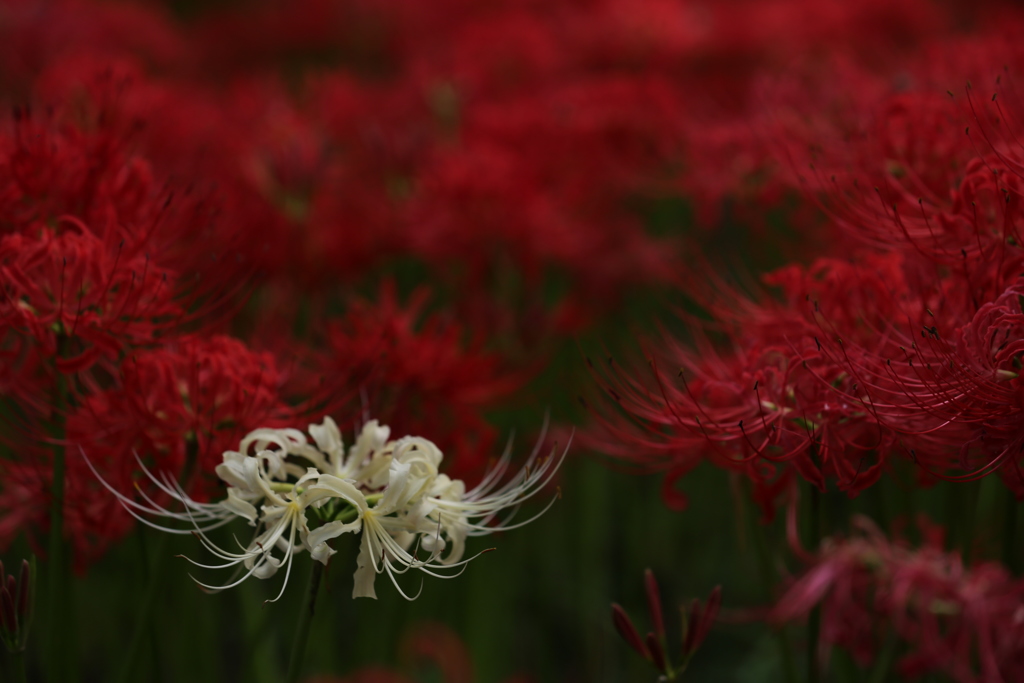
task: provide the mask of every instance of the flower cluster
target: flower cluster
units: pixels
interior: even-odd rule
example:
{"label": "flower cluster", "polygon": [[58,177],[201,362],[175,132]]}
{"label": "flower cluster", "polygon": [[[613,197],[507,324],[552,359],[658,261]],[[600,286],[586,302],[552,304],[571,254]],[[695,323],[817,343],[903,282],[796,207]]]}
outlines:
{"label": "flower cluster", "polygon": [[822,606],[822,642],[847,649],[856,660],[867,665],[881,658],[880,650],[903,645],[905,649],[896,666],[901,676],[912,680],[929,673],[945,673],[962,682],[1019,680],[1024,673],[1020,652],[1024,641],[1024,581],[1011,575],[997,562],[982,562],[969,567],[958,553],[942,550],[942,532],[929,523],[921,524],[926,532],[926,543],[917,549],[897,538],[889,538],[866,517],[855,517],[853,536],[830,538],[813,554],[802,552],[807,566],[801,576],[792,581],[769,614],[769,620],[780,624],[804,618],[814,607]]}
{"label": "flower cluster", "polygon": [[[950,38],[880,68],[862,64],[804,66],[804,81],[777,80],[771,100],[772,129],[749,121],[749,128],[779,141],[771,182],[802,198],[815,217],[814,234],[801,258],[764,274],[759,282],[743,289],[703,270],[686,281],[687,291],[707,316],[689,318],[686,338],[652,343],[644,365],[595,364],[595,374],[615,405],[595,411],[605,425],[593,437],[595,447],[647,470],[667,470],[669,485],[703,459],[744,474],[753,484],[760,503],[770,511],[790,482],[802,478],[822,490],[832,485],[854,496],[877,483],[897,460],[913,462],[923,480],[974,480],[996,471],[1018,496],[1024,495],[1019,466],[1021,447],[1020,357],[1024,209],[1020,133],[1023,110],[1017,77],[1024,65],[1021,53],[992,30],[959,39],[966,60],[934,59],[934,52],[949,53]],[[850,74],[843,83],[858,94],[855,106],[821,80]],[[985,94],[969,79],[984,74]],[[899,74],[908,75],[909,83],[893,83]],[[1019,26],[1020,17],[1009,15],[1008,25]]]}
{"label": "flower cluster", "polygon": [[[217,565],[193,564],[208,569],[243,568],[243,576],[220,586],[197,583],[212,592],[233,587],[252,577],[268,579],[285,566],[285,577],[275,601],[284,594],[295,555],[304,551],[325,565],[336,550],[327,543],[345,534],[361,535],[352,597],[376,597],[374,585],[377,574],[386,573],[403,597],[414,600],[399,586],[396,576],[414,569],[439,578],[453,578],[473,557],[463,560],[467,538],[520,527],[544,513],[557,498],[529,520],[512,520],[517,508],[550,483],[565,455],[541,457],[538,445],[518,474],[504,480],[512,457],[510,447],[476,487],[467,490],[465,483],[438,471],[444,455],[431,441],[413,435],[391,440],[389,428],[372,419],[365,424],[354,442],[346,451],[337,424],[327,416],[320,425],[309,425],[310,440],[300,430],[260,428],[243,437],[237,451],[226,451],[215,472],[227,486],[226,498],[216,503],[195,502],[167,474],[153,474],[143,468],[155,490],[152,496],[138,487],[140,500],[126,495],[100,479],[133,516],[150,526],[172,533],[195,533],[207,550],[224,563]],[[251,541],[238,552],[219,547],[208,533],[240,517],[256,528]],[[193,529],[164,527],[146,518],[153,515],[192,523]],[[155,499],[162,496],[183,504],[183,512],[172,511]]]}
{"label": "flower cluster", "polygon": [[[297,557],[309,552],[317,578],[343,542],[358,545],[353,596],[373,597],[378,573],[410,599],[402,574],[454,577],[473,559],[467,539],[520,525],[515,510],[549,484],[564,456],[534,454],[515,474],[510,450],[488,470],[500,420],[516,420],[578,393],[561,363],[590,332],[607,333],[616,349],[640,318],[680,300],[685,324],[644,345],[645,359],[590,362],[602,400],[588,402],[587,445],[632,471],[665,473],[662,495],[672,509],[687,506],[678,482],[705,462],[730,473],[736,497],[748,490],[768,522],[783,498],[802,485],[815,489],[809,526],[817,544],[840,505],[822,504],[820,492],[839,491],[845,507],[885,506],[885,486],[948,486],[996,474],[1007,492],[1006,535],[1012,537],[1024,485],[1024,54],[1024,12],[1001,3],[865,0],[487,0],[262,0],[256,4],[93,0],[0,0],[0,200],[0,552],[47,536],[48,605],[64,604],[68,551],[81,571],[132,530],[135,518],[169,532],[194,535],[215,560],[194,565],[232,577],[199,584],[210,591],[283,574],[282,597]],[[957,620],[974,606],[994,615],[985,586],[997,585],[1018,604],[1015,584],[976,567],[959,573],[952,553],[934,548],[911,552],[868,531],[822,547],[813,576],[772,615],[823,614],[825,641],[837,643],[846,612],[857,643],[883,619],[915,614],[899,647],[941,660],[940,647],[956,651],[959,677],[977,660],[984,678],[1018,675],[1002,658],[1018,638],[1010,616]],[[647,578],[652,630],[644,639],[619,607],[613,617],[626,641],[666,679],[679,674],[713,623],[719,594],[686,613],[681,666],[671,658],[653,577]],[[959,598],[927,596],[931,621],[915,597],[856,610],[907,577],[916,597],[930,589]],[[701,257],[740,243],[730,255],[758,277],[745,285]],[[785,561],[767,548],[760,563],[766,590]],[[252,536],[236,543],[223,528],[240,518]],[[976,628],[981,636],[966,646],[946,628]],[[52,609],[52,648],[63,655],[58,610]],[[0,599],[0,630],[21,626]],[[337,424],[360,424],[353,442],[344,444]],[[808,625],[808,650],[817,653],[816,627]]]}

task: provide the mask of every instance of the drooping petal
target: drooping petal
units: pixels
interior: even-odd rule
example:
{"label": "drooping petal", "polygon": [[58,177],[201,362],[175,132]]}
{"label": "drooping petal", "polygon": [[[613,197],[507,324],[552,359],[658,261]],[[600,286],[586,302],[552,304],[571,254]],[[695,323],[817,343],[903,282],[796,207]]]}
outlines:
{"label": "drooping petal", "polygon": [[235,514],[248,520],[250,526],[255,526],[258,513],[255,507],[250,503],[239,496],[236,488],[230,486],[226,499],[219,504],[224,508]]}
{"label": "drooping petal", "polygon": [[375,561],[370,534],[364,533],[361,542],[360,552],[357,558],[357,566],[354,576],[353,598],[366,597],[376,599],[374,584],[376,574]]}

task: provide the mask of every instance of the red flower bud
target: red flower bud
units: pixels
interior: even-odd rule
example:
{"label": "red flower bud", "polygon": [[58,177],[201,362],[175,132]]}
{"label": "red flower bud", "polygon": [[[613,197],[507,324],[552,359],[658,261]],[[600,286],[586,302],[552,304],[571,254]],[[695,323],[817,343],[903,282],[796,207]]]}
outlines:
{"label": "red flower bud", "polygon": [[664,642],[665,634],[659,587],[652,571],[648,568],[645,572],[645,585],[647,596],[649,612],[654,631],[660,641]]}
{"label": "red flower bud", "polygon": [[26,626],[26,618],[29,608],[30,576],[30,565],[27,560],[23,560],[18,585],[16,612],[20,622],[24,626]]}
{"label": "red flower bud", "polygon": [[657,670],[662,673],[666,673],[666,661],[664,652],[660,642],[653,632],[649,632],[646,637],[646,644],[651,655],[651,659]]}
{"label": "red flower bud", "polygon": [[14,636],[18,630],[18,623],[15,611],[14,601],[12,596],[6,587],[0,590],[0,614],[2,616],[4,636],[9,635]]}
{"label": "red flower bud", "polygon": [[616,629],[625,642],[629,645],[645,659],[651,660],[651,655],[629,617],[618,603],[612,603],[612,618]]}

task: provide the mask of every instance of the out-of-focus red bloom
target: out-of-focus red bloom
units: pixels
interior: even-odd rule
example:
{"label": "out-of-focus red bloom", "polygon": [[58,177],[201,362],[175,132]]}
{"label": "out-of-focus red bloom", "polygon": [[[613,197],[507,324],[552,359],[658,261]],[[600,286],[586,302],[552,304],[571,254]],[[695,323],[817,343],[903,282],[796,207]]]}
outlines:
{"label": "out-of-focus red bloom", "polygon": [[1019,680],[1024,674],[1024,583],[994,561],[965,567],[958,553],[943,552],[941,531],[925,525],[926,544],[916,549],[899,540],[887,538],[872,522],[860,516],[854,519],[856,534],[849,538],[829,538],[811,555],[796,547],[809,566],[789,587],[770,612],[769,620],[782,623],[802,618],[820,604],[822,617],[822,641],[848,650],[864,666],[870,665],[887,636],[894,637],[909,650],[897,662],[900,675],[915,678],[931,672],[944,673],[964,683]]}
{"label": "out-of-focus red bloom", "polygon": [[131,452],[149,461],[148,469],[175,474],[184,466],[187,449],[193,448],[199,472],[211,474],[226,450],[234,449],[243,436],[257,427],[274,427],[286,423],[295,413],[283,403],[280,391],[286,379],[269,353],[250,350],[241,341],[221,335],[206,337],[184,337],[155,350],[137,352],[122,362],[116,387],[99,389],[83,397],[67,420],[68,441],[84,445],[94,464],[116,459],[126,474],[138,469]]}
{"label": "out-of-focus red bloom", "polygon": [[[331,403],[340,398],[354,416],[363,409],[359,404],[351,405],[353,388],[358,385],[370,413],[389,424],[395,434],[430,433],[451,463],[452,476],[472,475],[492,454],[497,431],[484,419],[484,411],[509,395],[526,380],[525,374],[505,367],[501,355],[485,349],[482,337],[443,313],[424,313],[429,294],[424,290],[417,291],[403,306],[391,284],[384,285],[375,301],[355,300],[342,321],[330,324],[326,354],[316,372],[319,385],[313,391]],[[330,412],[343,414],[343,409],[331,407]]]}
{"label": "out-of-focus red bloom", "polygon": [[[130,495],[139,467],[136,458],[142,458],[151,470],[179,477],[187,465],[200,474],[181,483],[201,501],[221,484],[208,476],[221,461],[223,452],[236,447],[242,436],[255,428],[278,425],[295,414],[282,402],[279,391],[284,379],[270,354],[251,351],[234,338],[217,336],[183,338],[156,349],[136,352],[120,364],[120,374],[109,388],[87,377],[82,379],[92,391],[77,392],[66,422],[66,460],[65,529],[73,545],[79,567],[89,563],[131,528],[132,520],[117,501],[97,480],[83,454],[109,484]],[[3,461],[4,488],[0,496],[0,546],[7,547],[21,530],[45,528],[48,524],[51,457],[46,448],[29,445],[17,462]]]}
{"label": "out-of-focus red bloom", "polygon": [[683,105],[677,94],[660,82],[634,77],[587,81],[516,99],[516,103],[481,103],[463,110],[459,144],[442,148],[422,173],[422,193],[415,199],[415,226],[409,235],[425,258],[471,264],[470,283],[479,283],[492,267],[496,253],[512,259],[522,275],[534,280],[546,265],[567,269],[595,298],[608,299],[627,283],[667,281],[676,263],[672,255],[676,245],[647,236],[626,198],[657,190],[680,155],[676,123]]}
{"label": "out-of-focus red bloom", "polygon": [[[21,452],[19,461],[4,460],[0,467],[4,480],[3,489],[0,493],[0,548],[6,549],[20,534],[26,534],[30,542],[40,551],[45,535],[49,531],[52,481],[51,453],[44,447],[25,447]],[[133,521],[102,487],[95,485],[95,477],[83,466],[74,473],[69,470],[65,482],[64,529],[73,551],[76,568],[81,569],[100,557],[110,544],[123,537],[132,527]],[[74,457],[81,461],[81,452],[76,448],[68,457],[68,465],[75,465]],[[131,485],[130,479],[123,479],[114,484],[124,486],[126,491]]]}
{"label": "out-of-focus red bloom", "polygon": [[5,332],[29,335],[50,356],[56,355],[57,338],[68,338],[74,346],[64,351],[66,369],[82,369],[102,356],[113,357],[123,346],[150,342],[158,329],[185,316],[174,300],[178,290],[176,276],[152,239],[166,207],[167,196],[161,197],[144,162],[119,154],[117,138],[103,133],[93,136],[71,128],[59,129],[55,122],[41,122],[26,111],[17,109],[12,134],[0,137],[0,264],[4,277],[4,295],[0,305],[0,322]]}
{"label": "out-of-focus red bloom", "polygon": [[[0,268],[4,274],[3,297],[0,301],[0,332],[5,333],[4,347],[18,348],[31,338],[45,357],[56,358],[58,342],[63,345],[57,361],[63,371],[82,371],[101,359],[112,360],[122,351],[151,343],[158,337],[181,328],[209,322],[204,315],[217,309],[236,292],[242,271],[230,259],[222,264],[186,242],[190,239],[201,240],[214,252],[231,244],[231,228],[214,224],[207,202],[160,178],[148,161],[132,152],[131,129],[99,100],[92,111],[79,121],[69,107],[40,117],[25,109],[17,109],[11,129],[0,131]],[[118,77],[111,75],[99,88],[98,98],[115,97]]]}
{"label": "out-of-focus red bloom", "polygon": [[[822,489],[829,480],[852,495],[875,483],[897,439],[865,398],[865,380],[849,368],[847,350],[877,343],[878,335],[892,329],[892,320],[906,316],[908,286],[903,280],[900,256],[867,256],[855,263],[823,259],[808,268],[789,266],[765,277],[765,283],[779,290],[778,299],[758,302],[721,284],[704,297],[716,323],[692,323],[692,346],[669,340],[664,351],[651,354],[647,368],[635,368],[610,361],[595,367],[595,373],[615,408],[594,406],[602,425],[583,437],[597,449],[643,471],[668,470],[666,492],[669,503],[682,503],[671,490],[673,482],[706,457],[720,467],[741,471],[755,483],[755,496],[769,514],[790,470]],[[843,330],[843,342],[834,342],[838,330]]]}
{"label": "out-of-focus red bloom", "polygon": [[[42,355],[56,359],[60,369],[65,372],[84,369],[103,357],[114,358],[123,348],[151,343],[160,327],[182,318],[183,312],[175,303],[167,272],[154,265],[142,254],[121,254],[118,249],[110,249],[78,222],[69,218],[66,223],[72,226],[59,236],[44,228],[35,240],[19,234],[0,237],[0,268],[6,281],[0,313],[5,331],[26,334],[38,343]],[[66,337],[70,345],[66,355],[58,355],[58,343]]]}
{"label": "out-of-focus red bloom", "polygon": [[189,63],[189,51],[183,35],[178,31],[167,12],[156,3],[111,3],[82,0],[4,0],[0,5],[3,21],[0,25],[0,81],[6,85],[5,91],[23,95],[31,91],[33,79],[51,63],[60,59],[72,60],[101,53],[106,57],[116,59],[130,55],[167,68],[174,64]]}
{"label": "out-of-focus red bloom", "polygon": [[984,99],[974,85],[953,98],[933,86],[969,67],[911,60],[902,90],[870,76],[863,78],[863,100],[845,111],[829,89],[803,129],[784,111],[782,153],[794,176],[782,180],[818,199],[832,231],[831,257],[780,269],[764,279],[778,294],[755,301],[716,281],[694,291],[714,322],[694,324],[694,343],[670,342],[651,354],[650,370],[602,365],[598,374],[617,407],[604,413],[606,432],[594,431],[592,444],[631,466],[668,470],[668,487],[704,457],[752,477],[759,502],[767,503],[766,490],[782,481],[790,468],[820,487],[833,478],[839,488],[855,493],[875,482],[891,457],[907,457],[922,465],[927,477],[975,478],[997,470],[1016,491],[1023,491],[1019,469],[1019,350],[1020,274],[1024,265],[1024,162],[1020,139],[1022,98],[1009,84],[1022,60],[1018,49],[983,49],[989,33],[966,40],[971,69],[991,69],[997,92]]}
{"label": "out-of-focus red bloom", "polygon": [[[404,636],[400,648],[400,657],[404,663],[402,669],[407,672],[424,671],[428,669],[435,669],[440,678],[436,679],[445,683],[476,683],[473,664],[466,646],[454,631],[441,623],[421,623]],[[345,678],[321,676],[307,679],[306,683],[415,683],[420,677],[384,667],[366,667]],[[506,679],[506,683],[528,683],[533,679],[519,675]]]}
{"label": "out-of-focus red bloom", "polygon": [[1020,329],[1024,316],[1021,307],[1024,285],[1019,279],[999,297],[981,306],[965,324],[958,325],[940,312],[925,311],[915,326],[892,326],[884,342],[872,348],[829,342],[828,353],[847,369],[857,384],[860,402],[886,431],[899,436],[903,451],[929,471],[942,478],[971,479],[999,470],[1014,491],[1022,491],[1018,455],[1024,435],[1019,425],[1022,407],[1020,396]]}

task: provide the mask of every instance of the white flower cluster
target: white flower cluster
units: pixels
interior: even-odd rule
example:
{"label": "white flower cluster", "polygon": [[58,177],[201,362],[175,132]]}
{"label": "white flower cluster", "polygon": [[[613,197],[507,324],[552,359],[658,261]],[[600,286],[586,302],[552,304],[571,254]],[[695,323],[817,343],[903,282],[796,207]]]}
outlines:
{"label": "white flower cluster", "polygon": [[[385,572],[405,599],[413,599],[400,588],[395,576],[413,569],[442,578],[453,578],[472,558],[463,560],[466,538],[525,525],[545,512],[555,499],[536,515],[525,521],[511,521],[519,505],[547,486],[565,456],[539,458],[539,446],[531,455],[523,469],[503,483],[511,458],[510,447],[477,487],[467,491],[463,482],[438,472],[443,455],[432,441],[410,435],[391,441],[389,428],[369,420],[346,453],[337,424],[328,416],[321,424],[308,426],[312,442],[297,429],[257,429],[242,439],[238,451],[226,451],[216,473],[228,486],[226,499],[216,503],[200,503],[191,499],[171,477],[143,471],[162,493],[185,506],[183,513],[169,510],[139,488],[138,499],[124,495],[99,478],[133,516],[152,527],[172,533],[192,533],[223,563],[215,565],[194,564],[203,568],[244,570],[243,576],[218,587],[196,582],[206,589],[216,591],[236,586],[251,576],[270,578],[284,565],[285,579],[275,601],[283,595],[295,554],[307,551],[324,565],[336,551],[327,543],[345,533],[362,534],[354,579],[353,597],[375,597],[375,575]],[[241,516],[256,529],[252,541],[235,552],[216,546],[207,533]],[[190,522],[193,528],[177,529],[155,524],[144,516],[148,515]],[[499,520],[499,515],[508,509],[511,513]]]}

